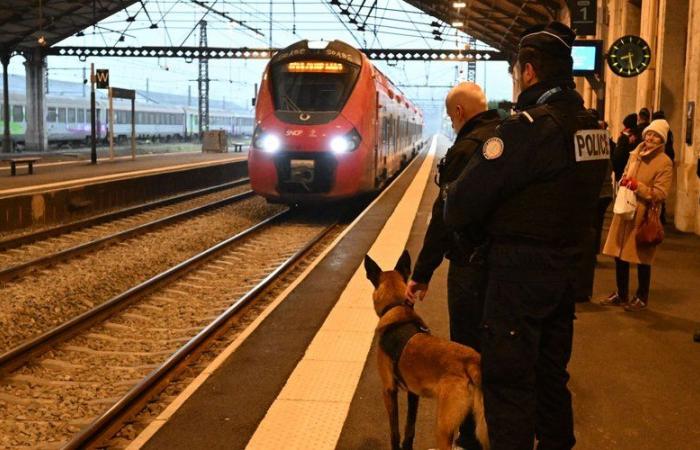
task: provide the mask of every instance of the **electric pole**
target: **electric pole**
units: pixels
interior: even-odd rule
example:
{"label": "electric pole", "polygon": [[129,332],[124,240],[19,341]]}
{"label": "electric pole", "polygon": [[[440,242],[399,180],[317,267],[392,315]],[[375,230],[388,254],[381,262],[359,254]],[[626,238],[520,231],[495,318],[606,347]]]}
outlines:
{"label": "electric pole", "polygon": [[[202,140],[203,132],[209,130],[209,73],[208,58],[205,56],[199,56],[199,72],[198,83],[199,97],[198,101],[199,133],[199,138]],[[207,40],[206,21],[202,20],[200,23],[200,38],[199,47],[203,50],[208,47]]]}

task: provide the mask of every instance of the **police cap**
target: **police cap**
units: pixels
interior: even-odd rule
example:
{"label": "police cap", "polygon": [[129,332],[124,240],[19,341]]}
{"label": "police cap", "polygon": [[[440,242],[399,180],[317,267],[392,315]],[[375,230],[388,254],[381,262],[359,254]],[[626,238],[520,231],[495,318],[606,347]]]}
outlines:
{"label": "police cap", "polygon": [[536,48],[554,57],[571,58],[571,49],[576,36],[572,29],[560,22],[553,21],[545,25],[538,25],[525,30],[521,36],[519,48],[528,47]]}

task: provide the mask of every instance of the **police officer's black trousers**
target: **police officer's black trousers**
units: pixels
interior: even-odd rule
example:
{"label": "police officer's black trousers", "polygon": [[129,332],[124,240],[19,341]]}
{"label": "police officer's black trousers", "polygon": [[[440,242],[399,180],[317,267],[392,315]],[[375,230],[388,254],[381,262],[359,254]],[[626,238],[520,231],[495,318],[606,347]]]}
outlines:
{"label": "police officer's black trousers", "polygon": [[[481,265],[473,265],[461,266],[450,262],[448,273],[448,305],[450,328],[450,338],[454,341],[472,347],[478,351],[480,347],[479,342],[479,327],[483,313],[483,307],[486,282],[486,274],[485,267]],[[473,418],[469,415],[460,428],[460,435],[457,444],[467,450],[477,450],[481,448],[475,437],[475,424]]]}
{"label": "police officer's black trousers", "polygon": [[566,368],[571,355],[574,311],[573,292],[575,280],[571,274],[575,272],[576,262],[558,250],[509,246],[495,246],[490,251],[481,340],[483,388],[487,421],[492,450],[532,450],[535,436],[538,441],[538,450],[569,450],[575,444],[571,398],[567,385],[569,377]]}

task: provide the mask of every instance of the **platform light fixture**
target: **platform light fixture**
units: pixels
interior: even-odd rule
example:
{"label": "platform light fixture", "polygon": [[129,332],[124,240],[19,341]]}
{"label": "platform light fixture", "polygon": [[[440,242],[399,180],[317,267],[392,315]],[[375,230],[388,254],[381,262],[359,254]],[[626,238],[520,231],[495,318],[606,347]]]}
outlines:
{"label": "platform light fixture", "polygon": [[458,9],[466,7],[466,3],[464,2],[454,2],[453,5],[454,8]]}
{"label": "platform light fixture", "polygon": [[452,23],[452,27],[463,27],[464,25],[465,24],[461,21],[455,21],[453,22]]}
{"label": "platform light fixture", "polygon": [[47,42],[44,35],[42,33],[37,40],[37,41],[40,46],[46,46],[47,44]]}

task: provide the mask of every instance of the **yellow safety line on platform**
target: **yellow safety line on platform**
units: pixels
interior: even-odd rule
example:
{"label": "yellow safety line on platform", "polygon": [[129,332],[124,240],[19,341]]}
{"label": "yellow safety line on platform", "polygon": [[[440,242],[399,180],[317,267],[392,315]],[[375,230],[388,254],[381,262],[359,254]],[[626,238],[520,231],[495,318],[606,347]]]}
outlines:
{"label": "yellow safety line on platform", "polygon": [[[295,369],[248,444],[245,450],[267,450],[281,448],[288,450],[334,450],[344,424],[372,342],[377,319],[372,303],[372,286],[366,278],[364,266],[360,264],[335,306],[307,349],[306,353]],[[408,240],[433,163],[437,140],[435,136],[428,154],[419,171],[372,246],[369,252],[382,268],[394,267]]]}
{"label": "yellow safety line on platform", "polygon": [[50,183],[42,185],[27,186],[19,188],[0,190],[0,197],[6,197],[23,194],[36,193],[65,188],[79,186],[117,179],[125,179],[167,171],[178,171],[186,169],[237,161],[244,158],[233,157],[230,159],[225,159],[192,163],[188,163],[170,166],[134,171],[127,171],[114,174]]}
{"label": "yellow safety line on platform", "polygon": [[[353,221],[304,271],[295,281],[279,294],[277,298],[267,306],[249,326],[223,351],[185,388],[171,404],[132,441],[126,450],[139,450],[159,431],[176,412],[206,381],[257,328],[288,296],[308,275],[336,246],[355,226],[375,204],[381,200],[390,189],[390,185],[366,208],[364,212]],[[434,156],[436,140],[434,136],[428,159],[428,173]],[[392,184],[400,180],[406,172],[405,170],[401,175],[394,180]],[[401,245],[401,251],[405,245],[405,241]],[[426,186],[424,180],[422,186]]]}

